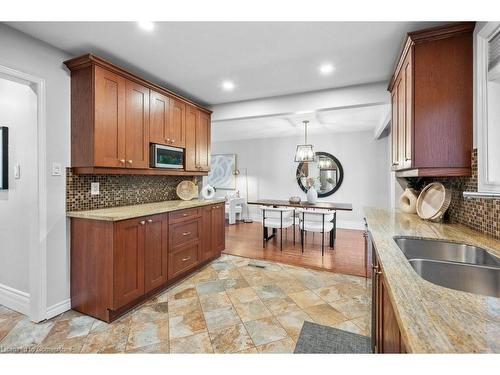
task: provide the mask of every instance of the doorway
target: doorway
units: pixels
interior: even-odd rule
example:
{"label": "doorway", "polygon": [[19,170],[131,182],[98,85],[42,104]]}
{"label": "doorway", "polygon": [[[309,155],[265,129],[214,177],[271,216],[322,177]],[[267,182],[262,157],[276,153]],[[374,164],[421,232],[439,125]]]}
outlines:
{"label": "doorway", "polygon": [[8,189],[0,190],[0,274],[0,304],[29,316],[31,320],[38,322],[46,318],[45,243],[45,224],[46,218],[45,203],[46,199],[45,168],[45,87],[44,80],[0,65],[0,126],[8,127]]}

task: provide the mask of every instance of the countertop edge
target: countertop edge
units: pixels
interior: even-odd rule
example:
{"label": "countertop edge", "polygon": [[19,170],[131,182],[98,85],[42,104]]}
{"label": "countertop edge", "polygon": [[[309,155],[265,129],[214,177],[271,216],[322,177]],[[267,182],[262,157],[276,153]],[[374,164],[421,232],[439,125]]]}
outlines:
{"label": "countertop edge", "polygon": [[[71,218],[84,219],[100,221],[107,221],[112,222],[136,218],[152,215],[166,213],[186,209],[201,207],[213,204],[223,203],[226,199],[213,199],[209,200],[199,200],[183,201],[176,200],[141,204],[115,207],[110,207],[101,209],[80,211],[66,211],[66,217]],[[125,213],[121,215],[117,214],[113,215],[109,214],[112,210],[140,209],[144,205],[144,211],[139,213]],[[161,204],[167,204],[167,202],[178,202],[181,206],[171,207],[161,207]],[[186,202],[184,207],[181,202]],[[157,207],[147,207],[155,205]],[[107,210],[109,215],[105,214]]]}

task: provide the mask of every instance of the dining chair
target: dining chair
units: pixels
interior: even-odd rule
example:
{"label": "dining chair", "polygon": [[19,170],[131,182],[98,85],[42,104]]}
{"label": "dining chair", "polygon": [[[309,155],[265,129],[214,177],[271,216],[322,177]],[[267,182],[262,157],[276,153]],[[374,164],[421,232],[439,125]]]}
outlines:
{"label": "dining chair", "polygon": [[[260,206],[262,213],[263,237],[263,247],[265,247],[266,241],[272,238],[275,234],[277,229],[281,230],[280,231],[280,250],[281,252],[283,247],[282,238],[282,230],[291,227],[295,228],[295,217],[293,208],[283,207],[278,207]],[[268,228],[273,228],[273,234],[270,236],[268,236]],[[293,242],[295,246],[295,230],[293,230]]]}
{"label": "dining chair", "polygon": [[336,212],[331,210],[321,210],[317,209],[313,210],[302,209],[298,209],[299,217],[299,226],[301,234],[301,240],[302,254],[304,251],[304,236],[305,232],[317,232],[321,233],[322,239],[322,256],[324,256],[324,233],[330,233],[330,247],[333,247],[333,240],[332,236],[335,225],[334,226]]}

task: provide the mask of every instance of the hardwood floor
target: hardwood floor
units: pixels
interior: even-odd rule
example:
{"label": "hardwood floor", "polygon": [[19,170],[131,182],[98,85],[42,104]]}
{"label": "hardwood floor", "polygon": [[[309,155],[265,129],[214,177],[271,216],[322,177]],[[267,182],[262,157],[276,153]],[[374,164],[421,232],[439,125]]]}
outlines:
{"label": "hardwood floor", "polygon": [[[226,247],[225,254],[237,255],[252,258],[270,260],[300,266],[359,276],[369,275],[369,267],[365,268],[365,246],[363,232],[359,230],[337,229],[337,237],[335,249],[328,247],[328,235],[325,233],[325,256],[321,257],[321,235],[317,233],[307,233],[304,251],[302,255],[300,241],[300,232],[296,228],[296,242],[293,246],[293,233],[291,228],[283,231],[283,251],[280,250],[279,234],[267,242],[265,248],[262,247],[262,226],[260,222],[246,224],[241,222],[230,226],[226,221]],[[366,262],[369,264],[369,258]]]}

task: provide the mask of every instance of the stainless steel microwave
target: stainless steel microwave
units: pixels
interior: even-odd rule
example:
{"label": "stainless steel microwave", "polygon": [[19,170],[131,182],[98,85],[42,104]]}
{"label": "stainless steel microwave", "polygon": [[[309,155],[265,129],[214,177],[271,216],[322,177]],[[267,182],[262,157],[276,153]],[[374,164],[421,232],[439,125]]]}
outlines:
{"label": "stainless steel microwave", "polygon": [[157,144],[151,144],[150,148],[151,162],[151,167],[156,168],[161,168],[184,169],[184,149],[176,147],[168,146]]}

